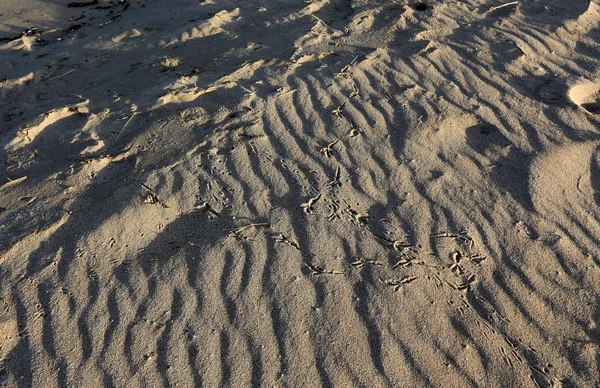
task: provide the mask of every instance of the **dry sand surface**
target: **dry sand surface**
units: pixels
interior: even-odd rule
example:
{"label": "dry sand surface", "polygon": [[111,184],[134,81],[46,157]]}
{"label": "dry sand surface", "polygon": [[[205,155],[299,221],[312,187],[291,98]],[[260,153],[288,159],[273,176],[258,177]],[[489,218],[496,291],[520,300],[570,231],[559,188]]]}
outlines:
{"label": "dry sand surface", "polygon": [[600,0],[430,0],[423,4],[409,0],[162,0],[104,0],[68,7],[68,0],[0,0],[0,384],[10,387],[246,387],[477,387],[599,386],[600,372]]}

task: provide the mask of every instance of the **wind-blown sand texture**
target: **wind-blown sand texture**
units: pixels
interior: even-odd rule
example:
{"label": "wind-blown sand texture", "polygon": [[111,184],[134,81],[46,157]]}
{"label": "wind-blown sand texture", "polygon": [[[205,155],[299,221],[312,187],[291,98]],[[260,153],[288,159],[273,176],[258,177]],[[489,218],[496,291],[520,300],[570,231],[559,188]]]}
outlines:
{"label": "wind-blown sand texture", "polygon": [[597,386],[600,382],[600,7],[598,0],[432,0],[425,3],[397,0],[105,1],[73,8],[58,0],[0,0],[0,139],[0,382],[9,387],[305,386],[360,387],[499,387]]}

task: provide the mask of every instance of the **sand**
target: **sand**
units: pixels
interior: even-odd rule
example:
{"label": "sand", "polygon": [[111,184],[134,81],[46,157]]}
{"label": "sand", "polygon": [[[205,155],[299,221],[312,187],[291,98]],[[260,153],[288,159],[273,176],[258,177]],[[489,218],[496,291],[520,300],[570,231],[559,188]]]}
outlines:
{"label": "sand", "polygon": [[0,0],[0,384],[9,387],[245,387],[416,387],[591,387],[600,384],[600,15],[599,0],[428,0],[425,4],[407,0],[101,1],[70,8],[67,0]]}

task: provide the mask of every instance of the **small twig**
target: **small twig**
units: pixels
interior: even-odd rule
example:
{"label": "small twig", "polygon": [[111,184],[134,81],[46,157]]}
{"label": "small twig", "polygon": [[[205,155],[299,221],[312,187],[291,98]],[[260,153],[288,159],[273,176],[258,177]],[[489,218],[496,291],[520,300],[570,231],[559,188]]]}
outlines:
{"label": "small twig", "polygon": [[324,26],[328,26],[328,24],[318,17],[313,14],[309,15],[312,17],[323,24]]}
{"label": "small twig", "polygon": [[161,49],[163,49],[175,43],[177,41],[173,40],[172,41],[161,47]]}
{"label": "small twig", "polygon": [[0,184],[0,188],[7,188],[18,184],[26,180],[28,176],[24,176],[13,180],[7,177],[8,182],[5,183],[1,185]]}
{"label": "small twig", "polygon": [[47,78],[51,75],[57,70],[55,69],[53,69],[53,70],[42,78],[42,79],[46,79]]}
{"label": "small twig", "polygon": [[112,23],[121,18],[121,15],[117,15],[110,20],[106,22],[100,24],[99,27],[103,27]]}
{"label": "small twig", "polygon": [[63,74],[52,78],[47,80],[46,82],[54,80],[60,78],[69,74],[77,70],[75,69],[71,69],[71,70]]}
{"label": "small twig", "polygon": [[118,140],[120,136],[123,131],[135,116],[139,114],[141,112],[134,112],[131,117],[130,117],[122,128],[119,132],[116,139]]}
{"label": "small twig", "polygon": [[244,95],[249,96],[255,96],[257,92],[256,90],[252,89],[251,90],[247,88],[242,85],[239,86],[247,93]]}
{"label": "small twig", "polygon": [[506,3],[501,5],[492,7],[487,11],[488,13],[502,8],[518,4],[518,1],[514,1],[512,2]]}

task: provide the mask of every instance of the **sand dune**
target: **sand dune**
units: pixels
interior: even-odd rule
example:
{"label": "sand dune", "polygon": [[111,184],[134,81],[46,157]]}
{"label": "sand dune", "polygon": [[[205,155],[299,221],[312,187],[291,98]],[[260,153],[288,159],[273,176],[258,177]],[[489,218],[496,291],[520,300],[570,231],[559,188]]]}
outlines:
{"label": "sand dune", "polygon": [[282,386],[384,387],[417,386],[596,386],[600,381],[598,365],[600,304],[600,4],[597,0],[453,1],[318,0],[314,1],[105,1],[68,8],[67,1],[25,0],[18,4],[0,0],[0,102],[1,124],[0,215],[0,383],[18,387]]}

